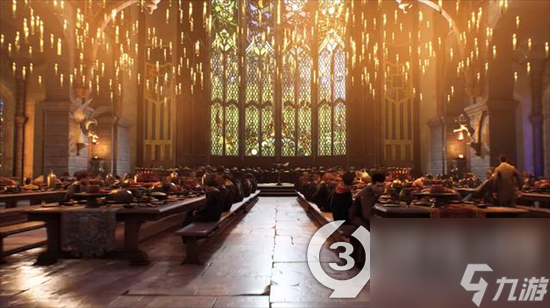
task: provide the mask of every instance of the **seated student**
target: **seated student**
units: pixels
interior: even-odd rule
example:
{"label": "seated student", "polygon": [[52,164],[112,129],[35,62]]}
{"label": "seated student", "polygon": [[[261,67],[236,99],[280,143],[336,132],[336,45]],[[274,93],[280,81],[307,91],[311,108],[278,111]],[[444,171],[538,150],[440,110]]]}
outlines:
{"label": "seated student", "polygon": [[231,176],[230,178],[233,183],[235,187],[236,198],[234,201],[234,203],[240,202],[244,200],[244,191],[241,180],[241,176],[240,172],[237,168],[233,168],[230,174]]}
{"label": "seated student", "polygon": [[204,187],[206,194],[206,202],[205,207],[199,210],[192,211],[188,212],[184,221],[181,227],[184,227],[194,222],[216,222],[221,218],[223,203],[222,195],[219,189],[217,189],[217,182],[214,176],[210,175],[206,175],[204,179]]}
{"label": "seated student", "polygon": [[[372,209],[379,196],[383,194],[385,187],[385,175],[381,173],[374,173],[371,178],[373,181],[360,191],[357,195],[350,211],[350,222],[357,227],[362,226],[370,231],[370,223],[372,215]],[[365,264],[366,258],[362,245],[355,237],[350,237],[351,244],[354,248],[352,255],[352,257],[356,262],[357,266],[362,269]]]}
{"label": "seated student", "polygon": [[306,185],[308,185],[310,181],[310,176],[308,172],[306,171],[304,171],[300,177],[298,177],[295,183],[295,189],[305,195],[305,191],[304,190]]}
{"label": "seated student", "polygon": [[383,194],[385,187],[385,175],[380,173],[374,173],[371,178],[372,182],[369,184],[358,193],[355,199],[356,201],[350,211],[350,219],[351,223],[357,226],[362,226],[369,230],[370,230],[370,221],[372,209],[379,196]]}
{"label": "seated student", "polygon": [[90,179],[90,174],[86,171],[79,171],[74,173],[74,177],[76,180],[68,186],[67,191],[63,199],[63,202],[66,202],[70,201],[73,197],[75,193],[78,193],[85,192],[88,184],[88,180]]}
{"label": "seated student", "polygon": [[463,201],[469,201],[473,198],[481,199],[484,202],[493,204],[496,201],[492,198],[493,192],[493,188],[494,174],[494,170],[491,168],[486,171],[486,180],[482,183],[463,199]]}
{"label": "seated student", "polygon": [[241,181],[243,193],[244,197],[246,198],[250,196],[252,192],[252,185],[251,183],[244,173],[241,172]]}
{"label": "seated student", "polygon": [[304,195],[306,199],[307,200],[313,202],[313,196],[317,190],[318,188],[319,183],[321,182],[321,178],[318,173],[311,174],[310,172],[310,181],[305,185],[304,190]]}
{"label": "seated student", "polygon": [[252,193],[256,192],[258,183],[257,177],[250,173],[249,172],[246,176],[251,185],[251,193]]}
{"label": "seated student", "polygon": [[234,182],[232,175],[229,171],[224,174],[224,184],[230,193],[230,200],[226,202],[226,207],[223,212],[228,211],[229,211],[232,205],[233,204],[239,202],[239,192],[238,188]]}
{"label": "seated student", "polygon": [[330,206],[332,210],[333,216],[334,221],[344,220],[349,224],[349,210],[353,202],[351,190],[355,177],[355,173],[351,172],[345,172],[342,177],[342,182],[336,186],[331,198]]}
{"label": "seated student", "polygon": [[321,211],[326,212],[331,212],[330,204],[331,190],[329,186],[330,177],[328,173],[322,175],[322,181],[317,185],[317,189],[312,196],[312,201],[318,206]]}

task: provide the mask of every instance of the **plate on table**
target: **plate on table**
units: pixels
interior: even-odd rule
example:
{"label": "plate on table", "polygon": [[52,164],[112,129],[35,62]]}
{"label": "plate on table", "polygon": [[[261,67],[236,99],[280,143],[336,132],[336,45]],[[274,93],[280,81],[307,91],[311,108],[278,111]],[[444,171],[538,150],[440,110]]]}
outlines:
{"label": "plate on table", "polygon": [[382,206],[387,207],[400,207],[400,205],[395,203],[382,203]]}
{"label": "plate on table", "polygon": [[47,203],[49,204],[44,204],[40,206],[43,208],[51,208],[58,207],[62,206],[58,203]]}
{"label": "plate on table", "polygon": [[418,206],[423,206],[430,207],[434,204],[432,202],[428,201],[420,201],[416,203],[413,205]]}

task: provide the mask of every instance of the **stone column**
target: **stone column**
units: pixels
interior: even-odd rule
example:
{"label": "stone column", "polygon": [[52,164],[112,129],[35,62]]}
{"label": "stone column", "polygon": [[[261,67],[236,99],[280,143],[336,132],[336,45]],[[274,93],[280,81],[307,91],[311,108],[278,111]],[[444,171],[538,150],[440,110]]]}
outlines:
{"label": "stone column", "polygon": [[536,58],[531,60],[531,65],[532,69],[531,76],[532,104],[532,112],[530,118],[533,125],[533,144],[534,166],[535,176],[539,177],[544,175],[544,147],[543,108],[542,101],[543,81],[543,77],[545,69],[545,59]]}
{"label": "stone column", "polygon": [[491,155],[490,160],[492,166],[498,166],[498,155],[505,154],[512,164],[517,164],[516,114],[517,110],[518,102],[512,99],[491,99],[487,103],[490,119],[490,143]]}
{"label": "stone column", "polygon": [[26,94],[27,82],[20,76],[16,76],[16,98],[15,119],[14,148],[14,177],[23,177],[24,159],[24,134],[25,124],[27,120],[25,113]]}
{"label": "stone column", "polygon": [[79,145],[80,126],[71,117],[72,102],[68,101],[64,101],[48,100],[37,105],[37,119],[35,130],[39,147],[36,155],[39,161],[35,169],[35,174],[47,174],[51,169],[58,175],[67,172],[72,175],[77,171],[88,170],[88,147],[83,145]]}

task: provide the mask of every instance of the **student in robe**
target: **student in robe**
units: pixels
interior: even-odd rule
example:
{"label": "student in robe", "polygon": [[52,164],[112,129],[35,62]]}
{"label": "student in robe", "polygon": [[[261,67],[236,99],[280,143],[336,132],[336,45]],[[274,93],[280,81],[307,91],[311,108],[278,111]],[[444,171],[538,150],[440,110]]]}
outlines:
{"label": "student in robe", "polygon": [[251,188],[251,193],[252,193],[256,192],[257,188],[257,183],[258,185],[257,178],[251,173],[247,173],[246,176],[247,180],[250,182]]}
{"label": "student in robe", "polygon": [[206,200],[205,207],[199,210],[192,211],[188,212],[182,224],[182,228],[194,222],[214,222],[218,221],[221,217],[223,204],[222,194],[218,188],[218,184],[214,175],[205,175],[204,180],[204,188],[206,195]]}
{"label": "student in robe", "polygon": [[372,209],[379,197],[383,194],[385,187],[385,175],[381,173],[374,173],[371,177],[371,183],[366,186],[360,191],[359,191],[355,197],[356,203],[355,201],[350,212],[350,221],[357,226],[362,226],[369,230],[370,230],[370,222]]}
{"label": "student in robe", "polygon": [[515,206],[518,194],[518,189],[520,189],[523,183],[523,180],[521,176],[514,166],[508,163],[508,158],[504,155],[499,156],[500,165],[495,170],[493,185],[493,196],[497,201],[496,203],[500,206]]}
{"label": "student in robe", "polygon": [[221,192],[223,202],[222,212],[230,211],[229,210],[233,202],[232,199],[232,192],[227,188],[225,184],[226,182],[224,176],[224,169],[223,167],[218,167],[213,175],[216,181],[217,185],[216,184],[217,189]]}
{"label": "student in robe", "polygon": [[[357,194],[350,210],[350,215],[349,219],[352,225],[359,227],[362,226],[370,231],[370,224],[372,216],[372,209],[380,196],[382,195],[385,189],[385,182],[386,176],[381,173],[373,173],[371,177],[371,182]],[[354,249],[351,256],[356,261],[356,265],[361,269],[365,265],[366,259],[362,245],[354,236],[350,237],[350,241]]]}
{"label": "student in robe", "polygon": [[331,212],[330,201],[331,194],[330,179],[330,173],[323,173],[318,175],[320,175],[322,180],[317,186],[316,192],[313,194],[312,199],[314,203],[318,206],[321,211],[326,212]]}
{"label": "student in robe", "polygon": [[252,185],[250,181],[247,177],[245,172],[247,171],[245,170],[241,170],[240,174],[240,178],[242,186],[243,193],[245,198],[249,197],[251,195],[252,191]]}
{"label": "student in robe", "polygon": [[481,199],[483,202],[493,204],[497,201],[493,199],[493,189],[494,175],[495,171],[494,168],[491,168],[486,171],[486,178],[484,182],[480,185],[471,193],[466,196],[463,200],[465,201],[469,201],[473,198]]}
{"label": "student in robe", "polygon": [[330,206],[332,210],[333,216],[333,221],[344,220],[349,224],[349,210],[353,202],[352,194],[351,190],[355,177],[355,173],[351,172],[347,172],[342,175],[342,182],[336,186],[331,198]]}
{"label": "student in robe", "polygon": [[225,212],[230,211],[232,204],[236,203],[238,198],[238,190],[234,183],[233,183],[231,175],[229,171],[230,170],[228,170],[224,172],[223,179],[223,185],[227,191],[227,199],[224,200],[224,207],[223,211]]}
{"label": "student in robe", "polygon": [[230,173],[230,178],[235,188],[235,198],[234,203],[242,202],[244,199],[244,192],[241,180],[241,174],[238,168],[233,168]]}

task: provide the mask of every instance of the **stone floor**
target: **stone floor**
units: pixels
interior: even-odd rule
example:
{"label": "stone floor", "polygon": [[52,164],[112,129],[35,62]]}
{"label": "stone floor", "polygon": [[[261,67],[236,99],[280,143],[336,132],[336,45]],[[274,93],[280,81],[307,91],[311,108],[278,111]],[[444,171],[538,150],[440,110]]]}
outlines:
{"label": "stone floor", "polygon": [[[306,261],[307,243],[318,228],[305,213],[294,198],[274,198],[262,197],[252,210],[239,222],[219,236],[203,253],[204,265],[180,265],[185,256],[181,240],[170,232],[163,233],[142,244],[142,248],[149,253],[152,263],[146,267],[131,267],[121,261],[97,260],[64,260],[50,267],[35,267],[32,263],[41,249],[37,249],[10,257],[7,264],[0,265],[0,307],[7,307],[322,307],[370,307],[370,283],[354,300],[329,300],[331,290],[318,283],[311,274]],[[329,262],[339,261],[335,253],[325,247],[321,253],[320,262],[329,275],[337,279],[348,279],[358,272],[355,268],[347,272],[335,272],[327,266]]]}

